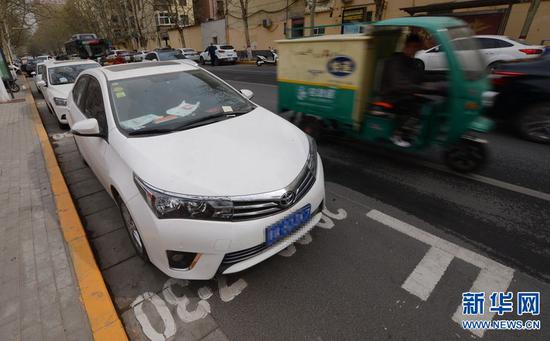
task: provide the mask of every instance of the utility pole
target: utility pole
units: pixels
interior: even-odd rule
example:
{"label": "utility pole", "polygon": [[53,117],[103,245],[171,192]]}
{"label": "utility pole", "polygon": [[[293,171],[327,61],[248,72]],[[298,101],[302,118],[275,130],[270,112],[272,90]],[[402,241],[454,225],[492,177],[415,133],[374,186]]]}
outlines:
{"label": "utility pole", "polygon": [[316,0],[309,0],[311,1],[310,12],[310,36],[313,36],[314,34],[315,16],[316,4]]}
{"label": "utility pole", "polygon": [[533,20],[535,16],[541,1],[539,0],[532,0],[523,26],[519,37],[521,39],[526,39],[527,36],[531,25]]}

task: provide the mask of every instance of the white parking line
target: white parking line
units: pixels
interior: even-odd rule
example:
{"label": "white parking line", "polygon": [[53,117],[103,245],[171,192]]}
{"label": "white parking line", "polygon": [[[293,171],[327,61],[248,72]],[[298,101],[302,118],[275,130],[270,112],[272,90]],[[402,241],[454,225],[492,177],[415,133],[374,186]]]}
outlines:
{"label": "white parking line", "polygon": [[[402,285],[402,288],[421,299],[426,301],[437,284],[440,280],[454,256],[481,269],[472,286],[470,292],[483,292],[488,293],[506,291],[510,284],[514,274],[514,270],[486,257],[447,241],[374,209],[365,214],[370,218],[384,225],[431,246],[429,251]],[[462,305],[459,305],[451,319],[461,325],[462,321],[471,319],[482,320],[492,320],[494,313],[489,312],[489,300],[485,300],[485,314],[472,317],[463,315]],[[480,338],[484,335],[485,330],[469,330]]]}
{"label": "white parking line", "polygon": [[432,246],[428,252],[403,284],[402,288],[410,292],[424,301],[426,301],[441,278],[454,257],[450,254],[436,247]]}

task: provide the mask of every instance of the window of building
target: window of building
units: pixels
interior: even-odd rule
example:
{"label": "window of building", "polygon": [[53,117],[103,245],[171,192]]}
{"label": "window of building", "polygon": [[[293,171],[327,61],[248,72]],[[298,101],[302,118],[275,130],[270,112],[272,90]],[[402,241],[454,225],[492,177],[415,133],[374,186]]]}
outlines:
{"label": "window of building", "polygon": [[324,35],[325,33],[325,27],[316,27],[318,28],[314,28],[313,33],[316,36],[320,35]]}
{"label": "window of building", "polygon": [[161,12],[157,12],[157,25],[160,26],[167,25],[171,25],[172,23],[172,21],[168,11],[159,11]]}
{"label": "window of building", "polygon": [[296,19],[292,19],[291,32],[291,37],[294,38],[299,37],[303,37],[304,35],[304,18],[294,18]]}
{"label": "window of building", "polygon": [[219,18],[223,17],[225,13],[224,10],[224,1],[220,1],[218,0],[216,3],[216,16]]}
{"label": "window of building", "polygon": [[189,16],[185,14],[184,15],[180,15],[180,25],[185,26],[189,26]]}

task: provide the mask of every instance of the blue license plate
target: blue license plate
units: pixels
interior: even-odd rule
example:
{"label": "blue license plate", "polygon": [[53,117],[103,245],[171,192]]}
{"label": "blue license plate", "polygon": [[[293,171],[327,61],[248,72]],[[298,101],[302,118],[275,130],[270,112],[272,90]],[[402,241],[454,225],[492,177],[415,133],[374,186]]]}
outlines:
{"label": "blue license plate", "polygon": [[287,216],[281,220],[273,224],[266,229],[266,245],[270,246],[279,240],[289,235],[308,221],[309,221],[311,214],[311,206],[312,205],[308,204],[297,211]]}

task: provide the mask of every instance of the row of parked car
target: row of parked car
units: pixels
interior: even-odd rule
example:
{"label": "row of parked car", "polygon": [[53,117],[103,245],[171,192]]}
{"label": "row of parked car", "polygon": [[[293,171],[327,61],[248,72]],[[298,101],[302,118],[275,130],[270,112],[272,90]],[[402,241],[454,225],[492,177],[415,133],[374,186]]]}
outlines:
{"label": "row of parked car", "polygon": [[38,65],[36,84],[60,123],[69,125],[83,159],[118,205],[130,239],[138,254],[171,277],[191,279],[209,279],[219,272],[227,274],[244,270],[278,253],[309,231],[320,220],[325,197],[323,168],[314,140],[288,121],[252,102],[253,91],[236,89],[195,63],[186,59],[116,65],[102,67],[94,61],[47,61]]}
{"label": "row of parked car", "polygon": [[[207,48],[202,52],[198,52],[191,48],[168,48],[161,48],[150,51],[139,51],[117,50],[113,50],[105,57],[100,61],[102,65],[123,64],[123,63],[147,61],[161,61],[183,59],[189,59],[201,64],[212,63],[211,56]],[[229,45],[212,45],[215,50],[216,57],[214,62],[217,64],[226,63],[235,64],[238,59],[237,54],[233,46]]]}

